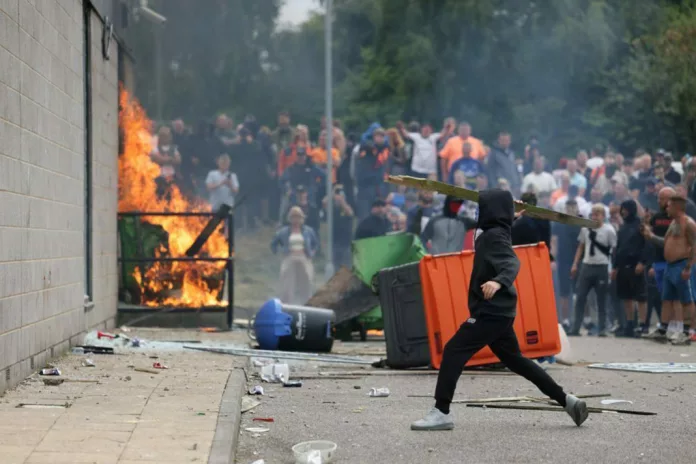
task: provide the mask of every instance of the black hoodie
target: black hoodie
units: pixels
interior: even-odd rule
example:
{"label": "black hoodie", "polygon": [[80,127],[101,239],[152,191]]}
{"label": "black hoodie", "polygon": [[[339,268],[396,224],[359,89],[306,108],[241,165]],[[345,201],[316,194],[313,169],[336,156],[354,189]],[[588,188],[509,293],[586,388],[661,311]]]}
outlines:
{"label": "black hoodie", "polygon": [[650,260],[651,247],[647,246],[644,238],[640,230],[641,223],[640,219],[637,215],[637,203],[633,200],[627,200],[622,202],[620,208],[628,213],[627,214],[617,234],[617,245],[614,256],[613,265],[614,270],[623,267],[635,267],[638,263],[647,264]]}
{"label": "black hoodie", "polygon": [[[468,302],[470,313],[474,316],[482,314],[489,314],[514,318],[516,314],[517,294],[513,284],[519,271],[520,263],[512,247],[511,234],[511,228],[514,218],[514,206],[512,196],[510,192],[498,189],[492,189],[479,192],[479,207],[478,228],[483,231],[476,240],[473,268],[470,281]],[[481,287],[484,283],[493,280],[502,286],[490,300],[485,300]]]}

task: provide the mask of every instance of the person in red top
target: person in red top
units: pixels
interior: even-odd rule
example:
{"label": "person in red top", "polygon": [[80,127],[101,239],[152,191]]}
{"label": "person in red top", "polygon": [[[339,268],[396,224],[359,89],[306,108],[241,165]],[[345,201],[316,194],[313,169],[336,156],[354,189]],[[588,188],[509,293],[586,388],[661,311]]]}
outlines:
{"label": "person in red top", "polygon": [[458,136],[450,138],[440,152],[440,158],[441,173],[444,179],[448,179],[450,170],[453,163],[462,157],[464,143],[468,143],[472,146],[471,154],[471,158],[483,161],[485,154],[484,144],[481,140],[476,138],[471,135],[471,125],[466,122],[461,122],[458,128]]}

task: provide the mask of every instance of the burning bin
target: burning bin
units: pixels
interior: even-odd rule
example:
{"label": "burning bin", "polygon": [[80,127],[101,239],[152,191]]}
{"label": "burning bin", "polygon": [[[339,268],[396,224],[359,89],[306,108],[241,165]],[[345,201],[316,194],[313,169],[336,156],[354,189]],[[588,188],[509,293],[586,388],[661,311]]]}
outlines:
{"label": "burning bin", "polygon": [[335,318],[334,312],[330,310],[305,306],[283,304],[279,299],[271,299],[262,305],[254,318],[253,325],[256,339],[261,349],[268,350],[319,352],[330,352],[333,345],[332,335]]}

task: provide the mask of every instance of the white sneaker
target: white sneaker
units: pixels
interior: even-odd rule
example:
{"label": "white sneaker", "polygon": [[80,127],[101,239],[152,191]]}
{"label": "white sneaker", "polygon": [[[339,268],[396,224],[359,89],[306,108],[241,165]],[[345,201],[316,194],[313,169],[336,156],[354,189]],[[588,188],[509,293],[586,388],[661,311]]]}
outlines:
{"label": "white sneaker", "polygon": [[672,344],[677,346],[681,346],[690,345],[691,343],[690,336],[682,332],[681,333],[677,333],[673,339],[671,341]]}
{"label": "white sneaker", "polygon": [[451,414],[445,414],[436,408],[434,406],[428,413],[424,419],[418,420],[411,424],[411,430],[424,431],[429,431],[452,430],[454,427]]}

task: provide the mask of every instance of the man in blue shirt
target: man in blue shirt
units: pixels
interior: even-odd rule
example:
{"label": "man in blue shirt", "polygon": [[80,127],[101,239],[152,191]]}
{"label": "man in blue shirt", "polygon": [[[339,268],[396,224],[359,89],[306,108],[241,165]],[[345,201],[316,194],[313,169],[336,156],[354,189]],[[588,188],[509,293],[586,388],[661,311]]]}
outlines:
{"label": "man in blue shirt", "polygon": [[451,184],[455,184],[455,173],[459,171],[463,172],[466,179],[465,184],[466,188],[476,189],[477,183],[477,176],[484,172],[482,164],[471,156],[472,151],[472,147],[470,143],[464,143],[462,150],[463,157],[453,163],[449,172],[449,177],[448,182]]}

